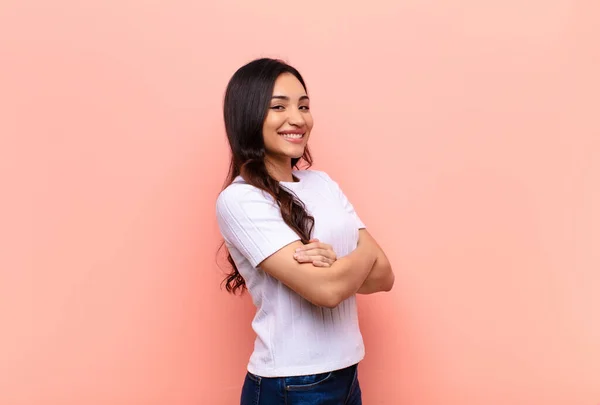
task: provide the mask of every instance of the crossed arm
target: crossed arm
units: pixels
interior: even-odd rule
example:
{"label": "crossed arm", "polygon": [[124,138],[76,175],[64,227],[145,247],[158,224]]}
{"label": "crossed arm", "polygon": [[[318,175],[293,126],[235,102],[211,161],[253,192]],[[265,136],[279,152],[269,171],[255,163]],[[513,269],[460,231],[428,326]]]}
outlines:
{"label": "crossed arm", "polygon": [[330,246],[315,240],[306,245],[297,241],[286,246],[264,260],[259,266],[263,270],[279,280],[304,298],[316,305],[333,308],[347,298],[357,293],[369,294],[381,291],[388,291],[392,288],[394,281],[394,275],[390,263],[383,251],[366,229],[360,229],[358,247],[350,254],[338,259]]}
{"label": "crossed arm", "polygon": [[361,294],[370,294],[382,291],[390,291],[394,285],[395,277],[390,262],[382,249],[371,235],[364,229],[359,230],[359,238],[362,238],[363,243],[368,244],[375,252],[376,258],[373,266],[367,277],[357,292]]}
{"label": "crossed arm", "polygon": [[[360,229],[359,234],[359,244],[367,246],[368,254],[375,254],[375,261],[371,269],[366,278],[357,292],[360,294],[370,294],[382,291],[390,291],[393,286],[395,277],[388,259],[384,252],[374,239],[366,229]],[[312,239],[309,244],[305,245],[298,249],[294,256],[297,261],[303,263],[311,263],[315,266],[320,267],[329,267],[334,263],[337,257],[331,246],[321,242],[317,239]]]}

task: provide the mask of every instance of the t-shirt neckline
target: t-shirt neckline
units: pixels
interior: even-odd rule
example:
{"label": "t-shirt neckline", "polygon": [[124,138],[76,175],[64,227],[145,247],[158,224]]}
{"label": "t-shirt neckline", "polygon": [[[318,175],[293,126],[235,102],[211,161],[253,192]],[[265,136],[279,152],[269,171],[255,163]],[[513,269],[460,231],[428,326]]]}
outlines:
{"label": "t-shirt neckline", "polygon": [[279,181],[279,184],[288,188],[292,188],[296,189],[301,188],[304,183],[304,180],[303,180],[301,175],[298,175],[299,171],[295,170],[293,172],[292,170],[292,175],[299,181]]}
{"label": "t-shirt neckline", "polygon": [[[298,189],[302,188],[305,182],[302,175],[299,175],[300,170],[294,170],[292,173],[294,177],[298,179],[298,181],[279,181],[280,186],[284,186],[287,188],[294,189]],[[239,182],[246,183],[242,176],[238,175],[234,180],[234,184],[235,183]]]}

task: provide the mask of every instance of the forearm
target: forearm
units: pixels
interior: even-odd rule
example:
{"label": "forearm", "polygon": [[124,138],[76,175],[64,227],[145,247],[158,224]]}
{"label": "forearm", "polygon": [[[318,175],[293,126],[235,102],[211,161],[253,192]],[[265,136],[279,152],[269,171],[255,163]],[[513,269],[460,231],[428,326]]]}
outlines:
{"label": "forearm", "polygon": [[[316,240],[295,250],[294,258],[298,268],[286,274],[286,285],[308,300],[319,306],[334,307],[347,298],[356,293],[368,294],[380,291],[389,291],[393,284],[394,278],[389,261],[377,243],[365,229],[360,229],[358,245],[350,254],[336,260],[335,255],[331,247]],[[279,265],[274,263],[267,271],[276,278],[283,277],[278,275],[284,268],[284,262]],[[323,271],[322,266],[314,263],[328,263],[329,270]],[[331,252],[334,256],[333,258],[327,253]]]}
{"label": "forearm", "polygon": [[370,294],[382,291],[390,291],[393,286],[395,278],[390,262],[382,249],[371,235],[366,230],[362,229],[360,233],[359,245],[362,244],[375,251],[375,260],[373,266],[357,293],[364,294]]}
{"label": "forearm", "polygon": [[335,302],[340,302],[357,293],[365,281],[374,266],[376,258],[376,254],[365,245],[359,246],[353,252],[337,260],[328,271],[323,273],[328,275],[328,282],[323,284],[323,287],[328,289],[332,295]]}
{"label": "forearm", "polygon": [[384,254],[378,256],[371,270],[361,286],[356,293],[363,294],[370,294],[382,291],[390,291],[393,285],[395,277],[390,264]]}
{"label": "forearm", "polygon": [[299,241],[295,241],[279,250],[258,264],[258,267],[287,286],[301,296],[315,305],[333,308],[357,291],[363,283],[373,266],[376,256],[372,251],[361,246],[348,255],[337,260],[327,269],[314,266],[312,262],[297,262],[295,253],[302,250],[303,244]]}

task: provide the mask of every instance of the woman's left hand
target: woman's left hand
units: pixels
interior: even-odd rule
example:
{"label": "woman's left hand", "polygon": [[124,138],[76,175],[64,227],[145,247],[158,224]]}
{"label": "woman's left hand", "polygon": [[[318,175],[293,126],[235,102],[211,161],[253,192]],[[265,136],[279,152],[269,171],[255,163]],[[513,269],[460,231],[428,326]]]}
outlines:
{"label": "woman's left hand", "polygon": [[297,249],[294,258],[300,263],[311,263],[317,267],[330,267],[337,259],[337,255],[333,250],[332,246],[321,242],[317,239],[310,239],[309,243]]}

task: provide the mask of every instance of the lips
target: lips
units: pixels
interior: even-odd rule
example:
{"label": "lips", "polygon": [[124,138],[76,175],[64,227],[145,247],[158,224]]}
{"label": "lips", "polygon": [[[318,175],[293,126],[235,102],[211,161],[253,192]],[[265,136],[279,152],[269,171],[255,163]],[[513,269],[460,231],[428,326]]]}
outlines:
{"label": "lips", "polygon": [[300,132],[277,132],[281,135],[302,135],[306,132],[302,131]]}
{"label": "lips", "polygon": [[286,131],[280,131],[277,133],[287,139],[293,139],[297,140],[303,138],[306,132],[305,130],[290,130]]}
{"label": "lips", "polygon": [[281,131],[276,132],[288,142],[294,144],[300,145],[304,143],[304,138],[306,134],[306,129],[295,129],[291,130]]}
{"label": "lips", "polygon": [[299,139],[303,138],[304,134],[302,133],[297,133],[281,134],[281,133],[279,134],[285,138],[294,139]]}

